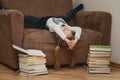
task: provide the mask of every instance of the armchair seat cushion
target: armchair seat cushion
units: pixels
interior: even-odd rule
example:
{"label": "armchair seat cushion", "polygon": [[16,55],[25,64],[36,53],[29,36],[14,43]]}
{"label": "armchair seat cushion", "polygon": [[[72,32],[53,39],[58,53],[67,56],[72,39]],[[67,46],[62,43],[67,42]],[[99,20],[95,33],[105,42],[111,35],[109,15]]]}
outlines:
{"label": "armchair seat cushion", "polygon": [[[45,44],[43,43],[52,44],[56,44],[55,41],[54,37],[56,36],[52,34],[54,33],[49,32],[48,30],[42,29],[29,28],[25,28],[24,31],[24,38],[30,41],[32,40],[32,39],[36,41],[37,40],[41,43]],[[29,44],[28,43],[28,45],[29,45]]]}
{"label": "armchair seat cushion", "polygon": [[[55,63],[54,51],[56,46],[57,46],[57,43],[54,33],[49,32],[48,30],[44,30],[31,28],[25,28],[24,33],[23,47],[26,49],[37,49],[41,50],[46,54],[47,64],[48,65],[54,65]],[[89,49],[89,45],[87,44],[95,43],[93,44],[97,43],[101,44],[102,34],[100,32],[88,29],[82,29],[82,32],[81,37],[77,45],[76,46],[76,52],[78,56],[77,57],[77,63],[84,63],[86,61],[87,55],[88,54],[86,54]],[[67,53],[71,53],[71,51],[67,49],[63,48],[60,49],[61,57],[61,64],[70,64],[71,60],[71,55]]]}

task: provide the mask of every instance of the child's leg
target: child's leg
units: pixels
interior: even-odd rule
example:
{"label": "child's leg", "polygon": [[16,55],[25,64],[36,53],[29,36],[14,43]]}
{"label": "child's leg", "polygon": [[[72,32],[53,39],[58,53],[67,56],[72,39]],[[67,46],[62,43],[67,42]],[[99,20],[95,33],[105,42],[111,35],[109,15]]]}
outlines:
{"label": "child's leg", "polygon": [[39,22],[39,18],[31,16],[24,16],[24,19],[25,25],[29,25],[33,26],[37,24]]}
{"label": "child's leg", "polygon": [[82,5],[84,4],[81,4],[79,5],[70,11],[66,14],[62,16],[59,17],[63,18],[66,22],[67,21],[74,17],[76,13],[80,10],[82,10],[84,6]]}
{"label": "child's leg", "polygon": [[51,17],[51,16],[42,17],[40,18],[32,16],[24,16],[24,25],[27,26],[33,26],[35,28],[42,29],[46,29],[46,23],[47,19]]}
{"label": "child's leg", "polygon": [[4,9],[4,7],[2,6],[0,6],[0,10]]}
{"label": "child's leg", "polygon": [[44,22],[43,23],[44,19],[35,17],[33,16],[24,16],[24,25],[27,26],[31,26],[35,28],[41,29],[45,29],[46,28]]}

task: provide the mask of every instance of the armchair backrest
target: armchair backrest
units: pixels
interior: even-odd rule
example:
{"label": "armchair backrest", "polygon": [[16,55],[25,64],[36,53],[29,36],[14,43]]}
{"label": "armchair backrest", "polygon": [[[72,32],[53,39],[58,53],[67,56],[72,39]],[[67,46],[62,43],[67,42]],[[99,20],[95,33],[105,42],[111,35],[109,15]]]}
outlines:
{"label": "armchair backrest", "polygon": [[30,15],[38,17],[47,16],[61,15],[66,13],[67,12],[72,9],[72,0],[1,0],[1,3],[5,8],[10,9],[14,9],[22,11],[24,15]]}

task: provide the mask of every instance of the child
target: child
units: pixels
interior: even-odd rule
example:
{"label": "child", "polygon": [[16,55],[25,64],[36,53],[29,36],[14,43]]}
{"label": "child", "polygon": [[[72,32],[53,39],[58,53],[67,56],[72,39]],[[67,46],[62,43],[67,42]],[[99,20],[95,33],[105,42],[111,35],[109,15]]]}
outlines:
{"label": "child", "polygon": [[[74,17],[77,12],[82,9],[83,9],[83,4],[78,5],[76,8],[75,8],[71,10],[71,11],[64,15],[56,17],[57,16],[49,16],[38,18],[31,16],[25,16],[24,21],[25,19],[25,26],[30,26],[28,25],[33,26],[36,28],[41,29],[47,29],[51,32],[55,32],[60,38],[66,42],[69,48],[67,48],[72,50],[77,42],[80,38],[81,34],[81,30],[82,30],[80,27],[76,26],[70,26],[65,22],[67,21]],[[73,36],[72,32],[75,32],[74,40],[71,40],[67,37],[71,37]]]}

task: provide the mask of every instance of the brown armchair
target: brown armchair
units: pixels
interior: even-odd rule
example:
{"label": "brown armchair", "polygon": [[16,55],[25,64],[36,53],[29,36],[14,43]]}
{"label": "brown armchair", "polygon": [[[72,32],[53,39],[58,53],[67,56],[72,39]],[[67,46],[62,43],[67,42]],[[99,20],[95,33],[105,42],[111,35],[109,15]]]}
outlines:
{"label": "brown armchair", "polygon": [[[0,10],[0,62],[4,64],[5,64],[13,69],[18,69],[18,51],[17,51],[12,48],[12,44],[15,44],[26,49],[31,49],[29,48],[35,49],[39,49],[43,51],[46,55],[47,63],[47,65],[55,65],[54,50],[57,45],[55,37],[55,35],[47,30],[46,30],[31,28],[24,26],[24,15],[30,15],[38,17],[47,16],[52,16],[65,14],[67,12],[72,9],[72,0],[26,0],[1,0],[1,4],[8,10]],[[76,25],[82,27],[82,34],[80,40],[76,46],[77,56],[77,63],[84,63],[86,62],[87,54],[89,49],[89,45],[92,44],[106,44],[106,45],[110,44],[110,40],[111,22],[111,16],[109,13],[105,12],[95,12],[85,11],[81,11],[77,13],[74,19],[73,19],[68,23],[71,25]],[[70,64],[71,60],[71,55],[68,53],[72,53],[70,51],[64,48],[61,48],[60,52],[61,54],[61,63],[64,64]]]}

